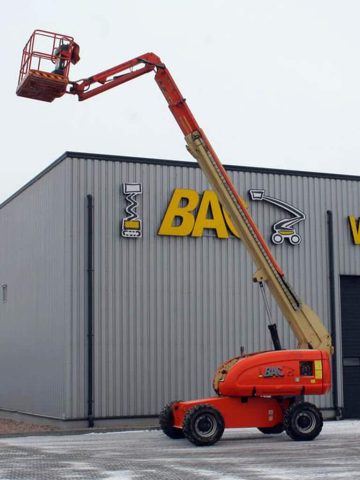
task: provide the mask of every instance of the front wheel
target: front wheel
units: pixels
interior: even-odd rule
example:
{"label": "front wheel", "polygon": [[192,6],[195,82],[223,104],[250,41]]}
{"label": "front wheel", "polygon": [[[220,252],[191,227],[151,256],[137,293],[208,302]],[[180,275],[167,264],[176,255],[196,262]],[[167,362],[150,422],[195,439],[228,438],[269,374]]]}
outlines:
{"label": "front wheel", "polygon": [[291,439],[298,441],[310,441],[317,437],[321,432],[323,424],[323,419],[320,410],[313,404],[306,402],[299,402],[290,406],[285,413],[284,420],[284,424],[286,432]]}
{"label": "front wheel", "polygon": [[215,444],[222,436],[224,429],[224,420],[220,412],[211,406],[206,404],[202,404],[194,407],[187,412],[184,419],[183,428],[183,432],[185,436],[189,441],[198,446],[209,446]]}

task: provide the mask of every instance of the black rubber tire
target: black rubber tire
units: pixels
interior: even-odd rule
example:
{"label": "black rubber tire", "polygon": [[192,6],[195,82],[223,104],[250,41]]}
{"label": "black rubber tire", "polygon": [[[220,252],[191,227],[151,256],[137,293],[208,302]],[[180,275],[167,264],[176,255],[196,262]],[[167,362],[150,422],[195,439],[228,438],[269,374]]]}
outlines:
{"label": "black rubber tire", "polygon": [[285,413],[284,420],[284,424],[287,435],[294,440],[299,441],[311,441],[319,435],[322,429],[323,423],[322,415],[319,409],[313,404],[306,402],[297,402],[290,406]]}
{"label": "black rubber tire", "polygon": [[173,426],[173,414],[172,407],[174,403],[178,402],[174,401],[167,404],[161,411],[159,417],[159,423],[162,430],[164,434],[166,434],[169,438],[174,439],[179,439],[184,438],[184,434],[182,430]]}
{"label": "black rubber tire", "polygon": [[285,429],[284,424],[281,422],[276,425],[272,427],[258,427],[258,430],[264,434],[281,434]]}
{"label": "black rubber tire", "polygon": [[224,420],[220,412],[208,404],[202,404],[194,407],[187,412],[184,419],[183,430],[185,437],[191,442],[197,446],[209,446],[215,444],[222,437],[224,430]]}

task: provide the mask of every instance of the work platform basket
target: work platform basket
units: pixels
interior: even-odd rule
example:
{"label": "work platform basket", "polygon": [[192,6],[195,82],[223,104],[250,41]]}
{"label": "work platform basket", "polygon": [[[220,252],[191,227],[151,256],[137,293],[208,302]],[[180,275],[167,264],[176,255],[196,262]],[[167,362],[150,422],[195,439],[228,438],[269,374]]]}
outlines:
{"label": "work platform basket", "polygon": [[41,30],[35,30],[24,48],[19,75],[18,86],[16,92],[19,96],[50,102],[66,93],[66,89],[69,82],[69,73],[70,63],[76,64],[79,59],[79,47],[74,41],[73,37]]}

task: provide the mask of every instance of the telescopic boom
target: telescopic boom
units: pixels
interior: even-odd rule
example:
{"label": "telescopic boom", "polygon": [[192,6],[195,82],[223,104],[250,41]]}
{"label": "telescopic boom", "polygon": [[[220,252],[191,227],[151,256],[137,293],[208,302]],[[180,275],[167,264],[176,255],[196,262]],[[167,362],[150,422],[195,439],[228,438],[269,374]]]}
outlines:
{"label": "telescopic boom", "polygon": [[[79,58],[79,48],[72,39],[64,41],[68,48],[53,49],[53,62],[60,66],[55,74],[62,77],[67,88],[52,97],[47,91],[40,69],[29,69],[21,80],[17,91],[18,95],[50,101],[66,93],[77,95],[79,100],[83,101],[150,72],[155,72],[155,80],[164,96],[173,115],[184,135],[188,150],[197,161],[220,200],[230,216],[257,268],[252,280],[261,284],[266,284],[297,339],[299,348],[323,350],[331,354],[333,350],[329,333],[315,312],[300,300],[286,280],[283,272],[268,247],[263,237],[245,206],[245,202],[239,195],[205,134],[198,124],[165,64],[154,53],[148,53],[86,78],[78,81],[69,81],[67,75],[69,63],[76,63]],[[36,83],[38,78],[42,79],[42,83],[37,92]],[[46,78],[50,92],[52,84],[52,78]],[[29,60],[30,53],[22,56]],[[32,91],[26,86],[32,84]]]}

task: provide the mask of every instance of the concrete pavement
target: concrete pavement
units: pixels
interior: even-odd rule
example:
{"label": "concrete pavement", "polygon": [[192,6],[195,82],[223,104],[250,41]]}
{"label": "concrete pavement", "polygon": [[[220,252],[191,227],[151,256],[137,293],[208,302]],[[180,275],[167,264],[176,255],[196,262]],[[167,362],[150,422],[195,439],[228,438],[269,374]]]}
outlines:
{"label": "concrete pavement", "polygon": [[186,440],[171,440],[158,431],[138,431],[111,433],[97,433],[74,435],[4,438],[0,439],[0,480],[62,480],[75,479],[118,480],[152,479],[161,480],[197,480],[201,479],[214,480],[256,480],[260,479],[275,480],[332,480],[343,479],[360,480],[360,421],[343,421],[341,422],[326,422],[320,435],[314,442],[295,442],[289,439],[285,433],[278,435],[265,435],[253,429],[232,430],[225,432],[222,440],[212,447],[195,447]]}

